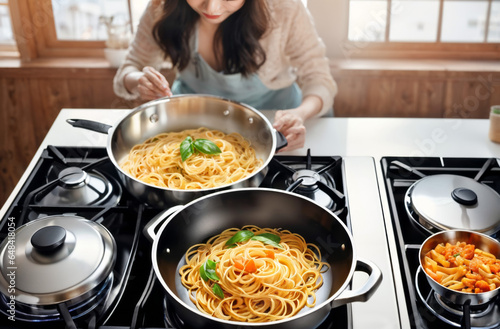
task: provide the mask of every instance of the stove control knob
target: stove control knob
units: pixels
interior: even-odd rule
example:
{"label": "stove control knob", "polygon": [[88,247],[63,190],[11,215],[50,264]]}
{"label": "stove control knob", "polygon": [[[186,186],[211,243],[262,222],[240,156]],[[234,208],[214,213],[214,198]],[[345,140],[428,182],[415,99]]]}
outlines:
{"label": "stove control knob", "polygon": [[465,188],[457,188],[453,190],[452,194],[452,198],[458,203],[464,205],[471,206],[477,204],[478,199],[477,198],[477,194],[473,191],[469,189]]}
{"label": "stove control knob", "polygon": [[41,228],[33,234],[31,238],[31,242],[35,250],[41,253],[46,254],[51,253],[55,251],[64,244],[66,236],[66,231],[63,227],[54,225]]}

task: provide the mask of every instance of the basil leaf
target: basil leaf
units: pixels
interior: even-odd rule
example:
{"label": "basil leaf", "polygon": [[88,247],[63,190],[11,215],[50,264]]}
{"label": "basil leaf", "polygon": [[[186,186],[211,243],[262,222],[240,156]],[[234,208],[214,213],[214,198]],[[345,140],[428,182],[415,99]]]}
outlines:
{"label": "basil leaf", "polygon": [[257,236],[261,236],[273,241],[277,243],[280,243],[281,239],[279,236],[271,233],[262,233],[257,235]]}
{"label": "basil leaf", "polygon": [[221,151],[219,147],[213,142],[209,140],[205,139],[196,139],[193,144],[195,149],[202,153],[212,155],[221,153]]}
{"label": "basil leaf", "polygon": [[280,249],[285,249],[278,243],[280,240],[278,236],[278,240],[279,239],[277,243],[274,239],[273,237],[272,239],[267,237],[262,235],[258,235],[251,238],[253,240],[259,241],[265,244],[267,244]]}
{"label": "basil leaf", "polygon": [[243,230],[239,231],[234,235],[227,241],[226,240],[225,246],[228,246],[233,247],[234,244],[239,242],[243,242],[247,241],[254,236],[254,233],[250,231],[246,230]]}
{"label": "basil leaf", "polygon": [[458,254],[454,254],[453,257],[455,257],[455,258],[461,255],[461,253],[456,253]]}
{"label": "basil leaf", "polygon": [[203,265],[199,267],[201,268],[199,270],[201,278],[205,281],[208,281],[209,280],[208,276],[207,276],[204,268],[205,268],[204,263]]}
{"label": "basil leaf", "polygon": [[183,162],[191,156],[194,152],[193,140],[192,139],[190,136],[188,136],[181,142],[180,147],[181,158]]}
{"label": "basil leaf", "polygon": [[[215,271],[217,263],[209,259],[207,259],[203,265],[202,267],[206,277],[207,277],[207,280],[204,281],[206,281],[209,279],[216,281],[220,280]],[[201,275],[201,267],[200,269],[200,277]]]}
{"label": "basil leaf", "polygon": [[217,296],[221,299],[224,299],[224,293],[221,287],[216,283],[215,283],[212,289],[213,291],[216,295]]}

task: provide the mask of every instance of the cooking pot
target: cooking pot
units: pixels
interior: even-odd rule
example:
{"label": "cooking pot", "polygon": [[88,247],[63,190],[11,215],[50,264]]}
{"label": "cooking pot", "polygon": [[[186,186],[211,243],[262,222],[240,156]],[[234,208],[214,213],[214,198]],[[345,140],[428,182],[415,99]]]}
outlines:
{"label": "cooking pot", "polygon": [[458,306],[462,306],[463,310],[462,328],[470,328],[470,306],[482,305],[495,299],[500,294],[500,287],[487,292],[477,293],[470,293],[452,290],[440,284],[430,277],[423,269],[424,260],[427,253],[441,243],[445,243],[455,244],[458,242],[463,242],[475,245],[475,248],[494,254],[497,259],[500,258],[500,242],[484,234],[476,232],[464,230],[451,230],[440,232],[432,235],[424,241],[420,248],[419,254],[420,270],[424,273],[429,284],[436,293],[447,300]]}
{"label": "cooking pot", "polygon": [[[71,319],[102,305],[106,299],[113,281],[112,271],[116,256],[116,244],[114,238],[104,226],[81,217],[70,216],[48,216],[28,222],[14,230],[14,226],[8,222],[9,233],[0,246],[0,291],[8,301],[15,300],[16,319],[37,322],[41,321],[60,320],[65,310]],[[8,303],[1,308],[7,307],[7,312],[10,307]]]}
{"label": "cooking pot", "polygon": [[[152,260],[155,273],[165,290],[166,295],[180,319],[190,328],[313,328],[320,324],[330,312],[331,308],[357,301],[366,301],[377,289],[382,279],[382,274],[378,267],[369,261],[358,259],[355,250],[350,232],[340,219],[327,209],[300,195],[285,191],[263,188],[247,188],[221,191],[195,200],[184,206],[178,206],[170,209],[150,222],[145,228],[146,235],[153,239]],[[209,238],[229,228],[240,228],[246,225],[254,225],[264,228],[281,228],[302,235],[306,242],[316,244],[321,252],[322,260],[329,263],[331,267],[323,276],[324,284],[316,293],[316,305],[312,308],[306,307],[289,319],[263,323],[253,323],[222,320],[205,314],[199,311],[189,298],[187,289],[182,285],[178,268],[183,264],[186,251],[193,245],[204,242]],[[369,277],[362,287],[354,291],[347,289],[353,275],[356,270],[368,273]]]}
{"label": "cooking pot", "polygon": [[[267,166],[277,150],[288,145],[283,135],[275,130],[265,116],[255,109],[247,105],[219,97],[207,95],[178,95],[152,101],[139,106],[121,120],[114,127],[104,124],[87,120],[71,119],[67,121],[74,126],[89,129],[103,133],[108,133],[107,152],[110,159],[117,170],[119,176],[126,189],[135,197],[151,206],[161,208],[175,204],[184,204],[206,194],[225,189],[248,187],[256,187],[261,183],[267,171]],[[182,190],[156,186],[140,181],[122,170],[120,165],[128,155],[133,146],[161,133],[193,129],[201,127],[220,130],[225,133],[237,132],[250,141],[256,153],[257,158],[264,160],[261,168],[245,178],[230,184],[220,187],[207,188],[198,190]]]}
{"label": "cooking pot", "polygon": [[408,214],[423,230],[431,234],[444,230],[468,230],[491,235],[500,230],[500,195],[491,188],[469,177],[447,174],[439,174],[424,177],[410,186],[405,195],[405,207]]}

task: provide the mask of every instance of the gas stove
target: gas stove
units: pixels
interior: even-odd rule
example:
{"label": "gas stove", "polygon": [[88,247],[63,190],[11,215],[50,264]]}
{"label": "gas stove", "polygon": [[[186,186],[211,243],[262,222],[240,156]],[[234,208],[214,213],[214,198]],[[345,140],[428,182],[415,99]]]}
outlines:
{"label": "gas stove", "polygon": [[[157,281],[151,265],[151,244],[142,233],[144,226],[162,210],[153,208],[136,200],[120,184],[115,168],[107,157],[106,149],[98,147],[61,147],[49,146],[43,150],[34,168],[0,222],[0,240],[9,239],[9,232],[28,223],[53,216],[71,218],[80,217],[104,226],[116,240],[116,260],[109,278],[102,285],[98,292],[70,307],[58,305],[26,305],[22,303],[12,303],[10,294],[0,295],[0,327],[5,328],[174,328],[185,328],[169,305],[162,288]],[[287,190],[305,195],[333,212],[351,229],[343,159],[337,156],[327,157],[312,156],[308,151],[304,156],[275,156],[268,166],[268,172],[260,186]],[[349,304],[332,309],[325,321],[317,328],[352,328],[352,310]],[[16,271],[23,271],[13,263]]]}
{"label": "gas stove", "polygon": [[[415,183],[425,177],[436,175],[451,175],[468,178],[485,185],[500,194],[500,167],[497,159],[489,158],[413,157],[382,157],[381,163],[394,231],[394,237],[398,248],[397,255],[401,268],[409,319],[412,328],[451,328],[462,327],[463,321],[463,305],[455,305],[444,299],[432,290],[426,279],[425,275],[419,267],[419,252],[421,244],[434,232],[433,228],[426,226],[408,206],[407,192]],[[496,298],[485,305],[471,309],[471,325],[475,328],[500,328],[500,299]],[[498,233],[489,234],[498,240],[500,238]]]}

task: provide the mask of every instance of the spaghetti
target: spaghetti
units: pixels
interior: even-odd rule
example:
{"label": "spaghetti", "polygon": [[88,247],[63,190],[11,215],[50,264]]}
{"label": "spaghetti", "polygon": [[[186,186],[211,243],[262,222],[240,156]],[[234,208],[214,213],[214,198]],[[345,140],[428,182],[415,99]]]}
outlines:
{"label": "spaghetti", "polygon": [[[226,134],[220,131],[203,128],[180,131],[159,134],[132,148],[127,158],[120,166],[125,172],[142,181],[156,186],[187,190],[211,188],[229,184],[245,178],[262,166],[264,162],[256,157],[255,150],[251,147],[250,142],[237,133]],[[182,162],[180,151],[180,144],[188,136],[194,139],[207,139],[215,143],[221,150],[221,154],[211,155],[197,153]]]}
{"label": "spaghetti", "polygon": [[[317,246],[308,243],[299,235],[283,230],[246,226],[241,230],[234,228],[228,229],[210,239],[205,243],[192,246],[185,255],[186,264],[179,271],[182,283],[189,291],[190,298],[200,311],[224,320],[252,322],[264,322],[280,320],[293,316],[306,306],[313,307],[316,302],[315,291],[323,285],[322,273],[328,270],[329,264],[321,261],[321,255]],[[236,239],[237,242],[231,242],[242,233],[247,233],[252,237],[247,239]]]}
{"label": "spaghetti", "polygon": [[424,269],[429,276],[442,285],[453,290],[472,293],[478,293],[490,291],[500,287],[500,261],[492,254],[477,248],[474,245],[463,242],[457,242],[456,244],[444,243],[439,244],[425,255],[423,265]]}

